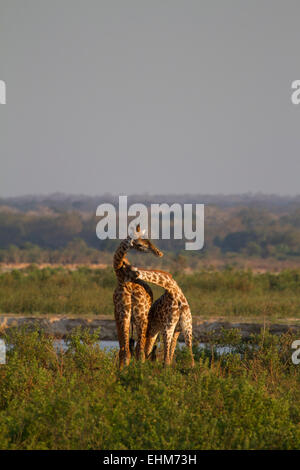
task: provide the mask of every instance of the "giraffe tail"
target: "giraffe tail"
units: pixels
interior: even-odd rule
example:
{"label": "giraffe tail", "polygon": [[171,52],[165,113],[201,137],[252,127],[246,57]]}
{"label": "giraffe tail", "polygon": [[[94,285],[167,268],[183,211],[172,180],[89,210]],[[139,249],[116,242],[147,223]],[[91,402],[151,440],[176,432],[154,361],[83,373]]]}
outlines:
{"label": "giraffe tail", "polygon": [[131,334],[129,342],[129,349],[132,356],[133,356],[134,353],[135,341],[133,337],[133,320],[131,317]]}

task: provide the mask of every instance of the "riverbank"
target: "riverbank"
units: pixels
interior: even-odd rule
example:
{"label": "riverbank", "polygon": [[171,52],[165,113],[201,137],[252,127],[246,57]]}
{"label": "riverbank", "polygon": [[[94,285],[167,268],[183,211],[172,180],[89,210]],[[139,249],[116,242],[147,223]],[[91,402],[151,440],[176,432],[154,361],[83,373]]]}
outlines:
{"label": "riverbank", "polygon": [[[12,314],[0,314],[0,331],[4,331],[11,328],[16,327],[27,326],[33,329],[37,327],[43,329],[46,334],[59,338],[64,338],[77,328],[81,327],[86,328],[93,332],[100,328],[100,339],[114,341],[118,340],[114,317],[111,316],[101,315],[85,317],[58,315],[47,315],[27,316]],[[223,329],[228,330],[232,329],[240,331],[243,338],[245,339],[249,338],[251,334],[259,334],[261,330],[268,329],[270,333],[278,335],[283,334],[289,331],[300,335],[300,320],[295,318],[287,319],[280,319],[274,322],[255,319],[255,321],[251,320],[243,319],[229,321],[227,318],[215,318],[205,319],[197,316],[193,318],[193,335],[196,340],[205,341],[212,332],[217,333]]]}

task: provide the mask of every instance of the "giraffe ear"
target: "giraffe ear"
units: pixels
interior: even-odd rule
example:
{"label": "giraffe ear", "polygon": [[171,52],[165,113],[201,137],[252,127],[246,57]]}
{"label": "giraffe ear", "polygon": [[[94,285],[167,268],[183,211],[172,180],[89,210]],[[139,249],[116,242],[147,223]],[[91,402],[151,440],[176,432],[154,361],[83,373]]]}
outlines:
{"label": "giraffe ear", "polygon": [[138,239],[142,237],[145,233],[146,231],[145,229],[143,230],[140,229],[140,224],[138,224],[135,230],[132,227],[128,236],[132,239]]}
{"label": "giraffe ear", "polygon": [[131,245],[133,244],[133,240],[137,238],[138,238],[137,235],[136,231],[132,228],[129,233],[129,236],[131,240]]}
{"label": "giraffe ear", "polygon": [[135,232],[139,237],[143,237],[146,231],[145,229],[143,230],[142,231],[139,223],[136,227],[136,232]]}

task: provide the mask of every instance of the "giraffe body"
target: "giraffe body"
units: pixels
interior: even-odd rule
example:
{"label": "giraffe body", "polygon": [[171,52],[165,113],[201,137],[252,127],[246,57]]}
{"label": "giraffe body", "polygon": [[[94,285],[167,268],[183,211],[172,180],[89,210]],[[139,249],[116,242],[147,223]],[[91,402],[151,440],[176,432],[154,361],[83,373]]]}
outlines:
{"label": "giraffe body", "polygon": [[145,348],[146,334],[148,323],[148,313],[153,300],[153,296],[151,288],[143,281],[139,279],[134,279],[130,280],[125,276],[126,268],[130,268],[130,264],[126,257],[128,250],[133,248],[139,251],[151,252],[157,256],[162,256],[162,253],[148,240],[140,239],[134,240],[129,237],[122,241],[115,253],[113,266],[117,277],[117,286],[113,295],[115,317],[120,348],[119,355],[119,364],[120,368],[129,363],[131,357],[129,340],[130,330],[130,323],[132,317],[137,333],[136,357],[144,362],[145,356],[144,350]]}
{"label": "giraffe body", "polygon": [[[150,355],[156,340],[158,333],[162,333],[164,345],[164,364],[169,365],[172,361],[178,337],[182,329],[185,342],[190,351],[192,367],[194,364],[194,360],[192,350],[192,316],[188,302],[182,291],[170,274],[162,271],[154,270],[144,270],[136,267],[133,273],[138,279],[158,285],[165,289],[165,293],[152,304],[148,316],[148,325],[146,339],[145,354],[147,358]],[[127,268],[127,273],[130,269],[131,268]]]}

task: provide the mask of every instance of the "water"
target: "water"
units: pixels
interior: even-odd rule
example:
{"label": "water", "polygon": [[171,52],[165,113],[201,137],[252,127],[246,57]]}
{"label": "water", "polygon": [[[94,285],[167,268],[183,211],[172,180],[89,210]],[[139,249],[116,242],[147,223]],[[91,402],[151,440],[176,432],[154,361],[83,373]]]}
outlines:
{"label": "water", "polygon": [[[119,349],[119,345],[118,341],[104,340],[101,341],[97,341],[96,344],[99,344],[101,350],[105,350],[109,351],[113,349]],[[64,339],[58,339],[53,341],[56,349],[58,350],[62,348],[65,351],[67,349],[67,345]]]}
{"label": "water", "polygon": [[[96,343],[100,345],[100,349],[103,350],[109,351],[113,349],[119,349],[119,345],[118,341],[103,340]],[[227,354],[231,352],[233,352],[233,348],[229,346],[218,346],[220,347],[216,347],[216,352],[219,354]],[[55,346],[58,351],[61,348],[66,351],[67,347],[65,340],[61,339],[54,341]],[[198,343],[199,350],[200,349],[204,349],[207,347],[207,343]],[[179,349],[185,346],[185,342],[178,342]]]}

